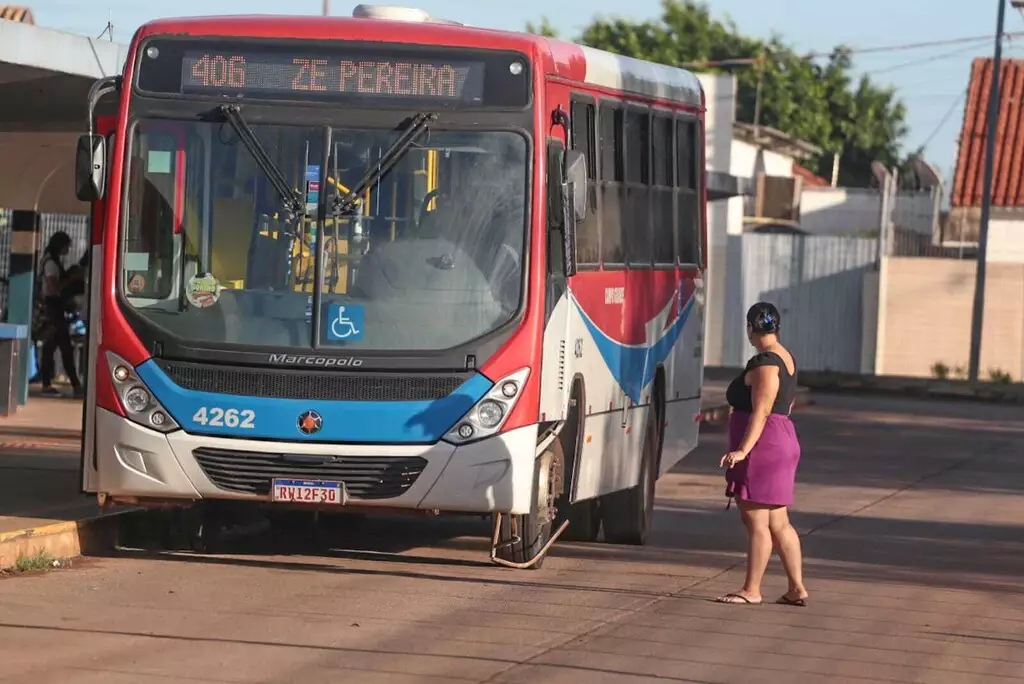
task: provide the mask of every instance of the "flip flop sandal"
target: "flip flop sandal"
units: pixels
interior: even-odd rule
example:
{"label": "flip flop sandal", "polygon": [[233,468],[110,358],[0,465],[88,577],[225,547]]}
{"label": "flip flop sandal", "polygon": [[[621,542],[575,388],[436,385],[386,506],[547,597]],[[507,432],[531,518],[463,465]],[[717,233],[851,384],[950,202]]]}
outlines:
{"label": "flip flop sandal", "polygon": [[806,599],[802,598],[794,599],[791,598],[787,595],[783,595],[775,602],[779,604],[800,607],[806,607],[807,603]]}
{"label": "flip flop sandal", "polygon": [[[760,605],[762,601],[753,601],[737,593],[730,593],[716,599],[716,602],[737,605]],[[739,599],[737,600],[729,600],[731,599]]]}

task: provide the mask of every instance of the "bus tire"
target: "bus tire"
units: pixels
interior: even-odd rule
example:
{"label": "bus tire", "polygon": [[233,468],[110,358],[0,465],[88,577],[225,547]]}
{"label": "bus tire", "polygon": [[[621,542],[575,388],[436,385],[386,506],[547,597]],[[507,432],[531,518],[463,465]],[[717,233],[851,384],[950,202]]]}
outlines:
{"label": "bus tire", "polygon": [[[535,461],[534,472],[533,499],[530,513],[523,515],[502,515],[498,539],[497,557],[513,563],[523,563],[532,560],[550,539],[556,514],[556,499],[562,488],[562,475],[564,471],[564,455],[560,441],[556,439]],[[535,570],[541,568],[545,559],[543,558],[529,568]]]}
{"label": "bus tire", "polygon": [[652,525],[655,489],[660,459],[660,413],[653,403],[646,423],[639,483],[630,489],[613,492],[601,498],[602,519],[605,541],[612,544],[641,545],[645,544]]}
{"label": "bus tire", "polygon": [[569,541],[592,543],[598,539],[601,527],[601,519],[598,499],[590,499],[569,504],[562,504],[567,513],[560,512],[557,524],[561,525],[562,521],[569,520],[569,526],[560,538]]}

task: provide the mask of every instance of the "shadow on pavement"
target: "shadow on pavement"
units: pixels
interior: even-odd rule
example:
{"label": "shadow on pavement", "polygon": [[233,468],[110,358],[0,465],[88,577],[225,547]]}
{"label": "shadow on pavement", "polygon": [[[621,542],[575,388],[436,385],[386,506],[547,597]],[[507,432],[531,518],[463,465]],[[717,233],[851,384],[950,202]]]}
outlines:
{"label": "shadow on pavement", "polygon": [[[818,580],[908,584],[949,589],[1016,593],[1024,566],[1024,537],[1018,524],[994,522],[993,510],[1011,505],[999,497],[1024,493],[1024,423],[1015,407],[854,397],[826,397],[794,417],[804,447],[792,520],[803,535],[808,576]],[[267,566],[303,571],[381,575],[526,586],[555,586],[535,581],[548,573],[511,573],[492,566],[486,560],[490,524],[478,519],[367,519],[360,525],[309,544],[299,543],[287,553],[346,561],[382,561],[381,566],[335,566],[310,560],[281,558],[281,548],[264,537],[242,542],[224,551],[234,555],[146,554],[166,561]],[[717,463],[726,446],[723,433],[702,433],[701,446],[660,482],[655,526],[648,547],[560,543],[551,554],[554,560],[632,563],[642,573],[644,564],[687,566],[719,571],[742,566],[746,540],[735,508],[725,511],[724,477]],[[394,564],[485,569],[487,573],[469,578],[401,569]],[[477,552],[480,561],[445,557],[443,551]],[[1002,510],[1003,519],[1018,521],[1024,516],[1024,501],[1015,502],[1020,514]],[[909,503],[889,506],[896,492]]]}

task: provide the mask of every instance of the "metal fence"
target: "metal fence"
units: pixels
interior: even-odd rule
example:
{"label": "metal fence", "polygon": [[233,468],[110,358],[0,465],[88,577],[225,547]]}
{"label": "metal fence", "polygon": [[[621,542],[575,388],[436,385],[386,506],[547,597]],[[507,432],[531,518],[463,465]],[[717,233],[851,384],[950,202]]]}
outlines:
{"label": "metal fence", "polygon": [[[88,220],[86,216],[73,214],[43,214],[40,218],[40,232],[37,244],[37,253],[41,255],[43,249],[53,234],[59,231],[65,231],[73,240],[69,260],[76,261],[84,254],[89,245]],[[12,232],[11,219],[12,211],[0,208],[0,311],[7,311],[7,293],[6,280],[9,275]]]}
{"label": "metal fence", "polygon": [[733,367],[742,366],[754,351],[746,340],[745,315],[748,307],[758,301],[770,301],[778,307],[783,317],[784,335],[787,345],[803,369],[860,372],[861,363],[865,274],[874,271],[878,262],[878,241],[873,239],[748,233],[729,237],[724,314],[723,365]]}

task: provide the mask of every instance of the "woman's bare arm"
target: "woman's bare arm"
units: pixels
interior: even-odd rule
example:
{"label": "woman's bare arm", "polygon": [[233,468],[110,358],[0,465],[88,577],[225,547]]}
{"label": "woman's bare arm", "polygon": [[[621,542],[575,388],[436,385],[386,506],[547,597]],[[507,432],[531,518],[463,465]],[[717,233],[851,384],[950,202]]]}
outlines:
{"label": "woman's bare arm", "polygon": [[753,411],[744,436],[737,449],[745,455],[749,454],[760,437],[770,414],[779,390],[780,382],[780,372],[778,367],[771,365],[765,365],[754,368],[746,374],[750,384]]}

